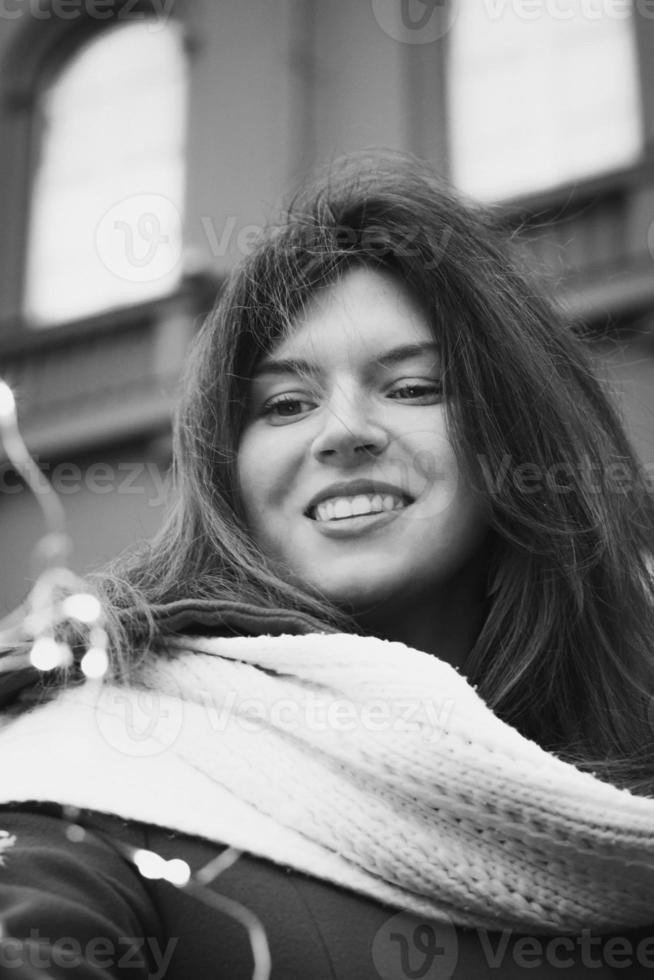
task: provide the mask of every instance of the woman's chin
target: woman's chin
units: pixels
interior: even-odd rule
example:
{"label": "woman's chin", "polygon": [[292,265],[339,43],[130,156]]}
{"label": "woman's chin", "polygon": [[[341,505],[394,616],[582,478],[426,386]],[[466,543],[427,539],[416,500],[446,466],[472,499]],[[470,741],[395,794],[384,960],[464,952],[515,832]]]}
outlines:
{"label": "woman's chin", "polygon": [[327,599],[350,615],[358,616],[372,612],[385,604],[393,601],[401,589],[398,583],[382,576],[376,576],[369,572],[363,575],[333,578],[319,576],[313,579],[312,583]]}

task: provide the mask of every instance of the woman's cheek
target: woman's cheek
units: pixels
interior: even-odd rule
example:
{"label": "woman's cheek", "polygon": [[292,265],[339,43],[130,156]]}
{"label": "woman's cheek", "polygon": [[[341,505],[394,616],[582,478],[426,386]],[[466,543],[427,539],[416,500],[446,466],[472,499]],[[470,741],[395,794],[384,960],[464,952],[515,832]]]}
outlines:
{"label": "woman's cheek", "polygon": [[298,440],[291,438],[291,434],[285,431],[290,426],[273,426],[258,421],[243,436],[238,453],[238,475],[241,494],[249,521],[258,524],[267,517],[273,519],[277,510],[289,498],[301,461],[301,453],[296,445]]}

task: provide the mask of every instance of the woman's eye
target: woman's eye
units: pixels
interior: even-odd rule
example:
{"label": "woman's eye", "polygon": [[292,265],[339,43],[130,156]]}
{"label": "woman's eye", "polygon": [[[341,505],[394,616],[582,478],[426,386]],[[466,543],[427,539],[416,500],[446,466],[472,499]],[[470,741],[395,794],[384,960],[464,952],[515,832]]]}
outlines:
{"label": "woman's eye", "polygon": [[418,381],[403,384],[395,388],[389,393],[389,397],[401,400],[407,400],[416,401],[420,403],[434,403],[442,399],[443,395],[443,387],[442,382],[438,381],[422,382],[424,381]]}
{"label": "woman's eye", "polygon": [[303,397],[291,395],[281,395],[270,399],[265,403],[262,409],[262,414],[272,422],[282,423],[286,420],[291,420],[296,418],[311,410],[314,406],[313,402]]}

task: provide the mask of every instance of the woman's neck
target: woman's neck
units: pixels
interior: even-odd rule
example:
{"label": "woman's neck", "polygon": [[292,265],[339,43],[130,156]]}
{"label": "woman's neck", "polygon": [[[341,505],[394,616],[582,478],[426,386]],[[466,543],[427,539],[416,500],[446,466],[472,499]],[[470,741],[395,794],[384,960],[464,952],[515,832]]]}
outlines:
{"label": "woman's neck", "polygon": [[427,595],[398,596],[396,601],[385,602],[382,607],[369,610],[355,617],[358,625],[365,632],[383,639],[401,642],[408,646],[421,650],[464,670],[467,658],[480,632],[487,612],[486,589],[486,569],[477,561],[466,566],[442,588]]}

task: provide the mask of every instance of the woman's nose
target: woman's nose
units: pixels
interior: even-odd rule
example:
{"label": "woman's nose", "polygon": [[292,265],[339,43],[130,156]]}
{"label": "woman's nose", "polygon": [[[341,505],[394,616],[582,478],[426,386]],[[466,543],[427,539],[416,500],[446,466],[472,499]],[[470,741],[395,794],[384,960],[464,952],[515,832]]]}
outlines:
{"label": "woman's nose", "polygon": [[364,399],[354,397],[339,398],[335,404],[327,405],[323,418],[322,425],[312,444],[312,454],[322,462],[331,461],[341,464],[352,461],[359,462],[368,455],[377,456],[384,451],[390,440],[385,429],[373,416]]}

